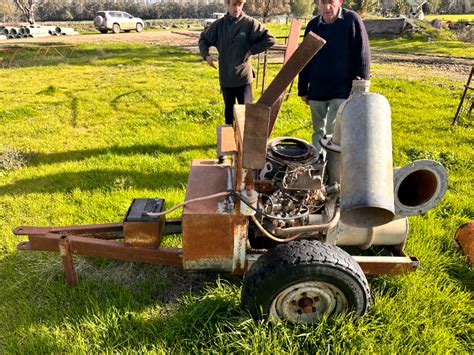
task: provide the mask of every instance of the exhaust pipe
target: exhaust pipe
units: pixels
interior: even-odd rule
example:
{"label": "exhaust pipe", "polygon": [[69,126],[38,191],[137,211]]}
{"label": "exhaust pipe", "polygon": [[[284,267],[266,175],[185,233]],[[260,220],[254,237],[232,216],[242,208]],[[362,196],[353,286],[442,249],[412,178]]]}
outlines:
{"label": "exhaust pipe", "polygon": [[438,162],[431,160],[417,160],[399,168],[394,169],[394,193],[395,211],[397,215],[404,216],[413,216],[421,214],[436,206],[446,192],[448,185],[448,175],[446,169]]}
{"label": "exhaust pipe", "polygon": [[341,113],[341,217],[342,222],[350,226],[362,228],[379,226],[394,220],[394,199],[392,153],[391,112],[388,100],[382,95],[374,93],[362,93],[351,97],[346,101]]}

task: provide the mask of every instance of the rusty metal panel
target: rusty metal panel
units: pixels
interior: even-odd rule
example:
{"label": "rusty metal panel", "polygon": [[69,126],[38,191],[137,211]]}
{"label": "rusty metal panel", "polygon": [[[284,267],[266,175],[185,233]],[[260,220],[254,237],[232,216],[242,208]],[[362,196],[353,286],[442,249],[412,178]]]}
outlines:
{"label": "rusty metal panel", "polygon": [[326,42],[325,40],[310,31],[301,44],[288,61],[283,67],[260,98],[257,103],[266,105],[272,107],[284,92],[286,88],[296,76],[322,47]]}
{"label": "rusty metal panel", "polygon": [[268,127],[270,115],[270,107],[262,104],[245,104],[245,122],[243,138],[243,143],[242,162],[243,168],[256,169],[260,169],[264,168],[266,161],[266,146],[268,134]]}
{"label": "rusty metal panel", "polygon": [[217,156],[220,157],[224,155],[235,155],[237,149],[235,139],[235,135],[234,128],[230,125],[221,125],[217,127]]}
{"label": "rusty metal panel", "polygon": [[[183,261],[185,269],[211,269],[227,271],[231,271],[233,267],[235,225],[245,223],[245,216],[236,216],[233,209],[222,208],[222,198],[207,199],[194,204],[189,204],[184,207],[182,224],[183,236]],[[193,160],[187,186],[186,200],[202,197],[225,191],[228,185],[230,163],[219,164],[211,160]]]}
{"label": "rusty metal panel", "polygon": [[286,63],[296,50],[298,46],[298,42],[302,24],[301,20],[294,19],[291,23],[289,34],[288,41],[285,52],[284,59],[284,63]]}
{"label": "rusty metal panel", "polygon": [[236,215],[212,213],[200,215],[193,214],[183,215],[183,257],[185,269],[212,269],[226,271],[232,271],[234,240],[234,227]]}
{"label": "rusty metal panel", "polygon": [[124,230],[124,241],[129,244],[134,245],[140,246],[157,247],[160,245],[161,236],[164,228],[164,221],[161,217],[157,222],[124,222],[123,228]]}
{"label": "rusty metal panel", "polygon": [[[197,198],[208,196],[213,194],[227,191],[229,186],[229,179],[231,179],[230,168],[230,162],[227,161],[221,164],[214,160],[204,159],[194,159],[192,162],[190,172],[188,179],[185,201]],[[223,197],[217,197],[212,199],[204,200],[194,203],[186,204],[183,210],[183,216],[194,214],[216,214],[220,208]],[[185,221],[183,217],[183,226]]]}
{"label": "rusty metal panel", "polygon": [[384,257],[372,256],[352,256],[355,260],[360,266],[366,275],[398,274],[402,274],[408,272],[412,272],[416,270],[419,264],[418,259],[414,257],[404,256],[388,256]]}

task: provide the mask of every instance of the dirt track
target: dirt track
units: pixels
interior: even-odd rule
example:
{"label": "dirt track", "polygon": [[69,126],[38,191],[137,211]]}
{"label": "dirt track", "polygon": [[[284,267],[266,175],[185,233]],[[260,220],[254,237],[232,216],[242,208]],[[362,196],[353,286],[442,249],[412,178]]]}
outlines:
{"label": "dirt track", "polygon": [[105,34],[94,34],[70,36],[54,36],[32,39],[34,38],[9,40],[0,41],[0,44],[10,44],[53,43],[63,43],[100,42],[120,42],[153,44],[176,45],[186,46],[187,45],[195,45],[200,32],[196,31],[185,31],[190,34],[187,36],[178,34],[173,31],[146,31],[139,33],[134,32],[115,34],[111,33]]}
{"label": "dirt track", "polygon": [[[53,43],[110,42],[140,43],[151,44],[174,45],[181,46],[190,50],[197,51],[197,42],[200,32],[179,30],[173,31],[165,30],[167,31],[146,31],[139,33],[134,32],[115,34],[110,33],[106,34],[96,34],[72,36],[64,36],[33,39],[21,39],[0,41],[0,45],[8,44],[10,45],[40,43]],[[421,69],[426,68],[434,69],[437,71],[447,72],[463,76],[468,74],[474,64],[474,59],[470,58],[460,58],[434,55],[398,53],[374,50],[372,52],[372,59],[374,63],[389,63],[409,66]]]}

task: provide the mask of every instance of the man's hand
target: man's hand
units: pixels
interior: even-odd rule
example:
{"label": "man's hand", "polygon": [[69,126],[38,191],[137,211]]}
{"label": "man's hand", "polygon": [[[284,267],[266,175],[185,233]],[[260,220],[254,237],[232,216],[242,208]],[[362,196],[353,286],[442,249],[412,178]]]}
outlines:
{"label": "man's hand", "polygon": [[210,55],[205,58],[205,59],[209,66],[213,67],[213,68],[217,69],[217,68],[214,63],[214,58],[213,60],[212,55],[211,57]]}
{"label": "man's hand", "polygon": [[302,101],[308,105],[309,105],[309,96],[307,95],[303,96],[301,96]]}

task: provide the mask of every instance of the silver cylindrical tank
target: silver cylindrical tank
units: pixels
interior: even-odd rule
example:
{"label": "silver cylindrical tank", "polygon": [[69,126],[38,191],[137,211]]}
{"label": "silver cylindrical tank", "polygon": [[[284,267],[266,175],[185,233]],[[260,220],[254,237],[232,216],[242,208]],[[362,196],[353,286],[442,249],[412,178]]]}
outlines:
{"label": "silver cylindrical tank", "polygon": [[364,93],[353,96],[347,100],[341,113],[341,221],[350,226],[362,228],[378,226],[390,222],[394,217],[393,167],[392,158],[391,112],[389,102],[384,96],[374,93]]}
{"label": "silver cylindrical tank", "polygon": [[327,240],[330,243],[340,246],[358,246],[364,249],[366,249],[373,245],[384,246],[388,246],[403,245],[406,240],[408,232],[408,220],[406,217],[396,216],[396,219],[386,224],[377,227],[361,228],[349,226],[341,222],[338,223],[337,227],[332,230],[328,231]]}
{"label": "silver cylindrical tank", "polygon": [[[333,184],[336,182],[340,182],[340,161],[341,129],[341,115],[347,101],[346,99],[340,106],[337,112],[333,129],[333,134],[323,138],[321,143],[327,152],[327,166],[328,184]],[[351,96],[357,95],[369,92],[370,84],[370,80],[353,80],[352,85]]]}

